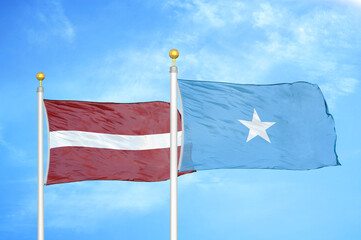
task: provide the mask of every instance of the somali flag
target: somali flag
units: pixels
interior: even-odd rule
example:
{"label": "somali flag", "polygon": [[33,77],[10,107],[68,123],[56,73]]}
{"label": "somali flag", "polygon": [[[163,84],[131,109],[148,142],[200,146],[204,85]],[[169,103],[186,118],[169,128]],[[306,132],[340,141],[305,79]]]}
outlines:
{"label": "somali flag", "polygon": [[336,138],[334,119],[328,111],[327,105],[321,91],[317,85],[305,82],[264,85],[238,84],[218,82],[182,80],[178,79],[178,83],[183,107],[184,133],[183,156],[180,171],[234,168],[259,169],[280,169],[303,170],[339,165],[338,159],[335,148]]}

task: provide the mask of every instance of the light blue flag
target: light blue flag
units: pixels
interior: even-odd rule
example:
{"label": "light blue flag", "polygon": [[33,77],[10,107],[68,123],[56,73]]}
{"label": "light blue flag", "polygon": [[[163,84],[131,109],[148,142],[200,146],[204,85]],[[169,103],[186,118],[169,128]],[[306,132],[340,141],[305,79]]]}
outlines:
{"label": "light blue flag", "polygon": [[184,130],[185,134],[184,143],[184,151],[180,171],[234,168],[261,169],[283,169],[304,170],[339,165],[338,158],[335,150],[336,136],[333,117],[329,114],[326,102],[321,91],[317,85],[303,82],[267,85],[234,84],[217,82],[178,80],[183,108]]}

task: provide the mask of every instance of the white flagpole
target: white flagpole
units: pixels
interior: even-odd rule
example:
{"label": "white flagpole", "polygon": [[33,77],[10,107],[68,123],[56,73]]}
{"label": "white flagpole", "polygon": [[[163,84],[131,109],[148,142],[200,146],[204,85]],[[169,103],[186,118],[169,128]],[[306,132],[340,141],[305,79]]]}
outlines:
{"label": "white flagpole", "polygon": [[38,97],[38,240],[44,240],[44,192],[43,165],[44,161],[43,150],[43,94],[44,90],[42,86],[41,85],[43,79],[44,81],[45,76],[43,73],[39,72],[37,75],[37,79],[40,81],[40,85],[37,89]]}
{"label": "white flagpole", "polygon": [[171,94],[170,109],[170,240],[177,240],[178,235],[177,232],[178,221],[177,206],[177,179],[178,175],[177,152],[177,75],[178,69],[175,65],[175,59],[179,56],[179,52],[175,49],[173,49],[169,52],[169,56],[173,59],[173,66],[170,67]]}

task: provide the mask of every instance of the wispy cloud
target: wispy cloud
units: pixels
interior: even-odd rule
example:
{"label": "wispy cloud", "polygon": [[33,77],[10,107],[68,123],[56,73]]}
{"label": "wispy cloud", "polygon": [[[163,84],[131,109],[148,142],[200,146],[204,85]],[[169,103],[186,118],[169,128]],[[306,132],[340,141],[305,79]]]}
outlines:
{"label": "wispy cloud", "polygon": [[157,210],[167,204],[169,188],[165,182],[157,183],[116,182],[91,182],[84,182],[50,186],[45,188],[45,207],[48,227],[65,228],[73,228],[79,230],[83,229],[88,232],[90,226],[95,227],[110,216],[114,217],[115,211],[120,218],[122,215],[131,213],[133,216],[146,214],[146,213]]}
{"label": "wispy cloud", "polygon": [[359,81],[353,78],[338,78],[325,83],[320,85],[320,87],[328,101],[329,106],[334,109],[336,102],[337,98],[340,97],[348,95],[354,93],[359,83]]}
{"label": "wispy cloud", "polygon": [[118,51],[107,55],[104,62],[100,65],[99,72],[100,73],[99,77],[104,77],[105,73],[107,78],[112,82],[98,98],[101,101],[137,102],[157,100],[168,100],[168,96],[164,95],[164,91],[169,81],[168,69],[163,67],[166,66],[171,65],[171,61],[167,55],[169,50],[164,47],[157,45],[153,48],[144,49],[140,50],[134,49]]}
{"label": "wispy cloud", "polygon": [[340,3],[349,4],[353,6],[360,7],[361,9],[361,1],[359,0],[328,0],[331,1],[338,2]]}
{"label": "wispy cloud", "polygon": [[[14,145],[5,140],[3,137],[2,131],[3,131],[2,127],[0,127],[0,151],[4,153],[8,153],[8,157],[9,156],[13,159],[21,160],[25,158],[26,154],[22,149],[20,149]],[[1,151],[1,149],[2,148],[5,150]]]}
{"label": "wispy cloud", "polygon": [[182,13],[178,12],[177,16],[181,18],[185,10],[189,17],[183,18],[185,22],[190,20],[194,23],[196,23],[206,27],[207,28],[214,27],[218,28],[226,26],[228,24],[236,24],[241,23],[244,19],[244,5],[242,2],[228,1],[218,1],[196,0],[188,0],[183,2],[175,1],[167,1],[164,6],[166,8],[175,8],[176,13],[180,9]]}
{"label": "wispy cloud", "polygon": [[42,2],[39,6],[38,10],[35,15],[38,22],[38,24],[36,24],[36,28],[31,28],[28,30],[28,34],[31,41],[39,42],[43,43],[47,41],[51,36],[59,37],[64,40],[68,42],[73,42],[75,35],[75,30],[73,25],[69,19],[66,15],[63,7],[60,0],[51,0],[46,2]]}
{"label": "wispy cloud", "polygon": [[[45,186],[44,190],[45,194],[45,226],[48,228],[65,228],[88,232],[92,229],[96,229],[103,222],[110,218],[122,220],[125,215],[136,217],[166,208],[169,202],[169,184],[166,182],[144,183],[112,181],[91,181],[84,182]],[[15,231],[19,225],[33,220],[37,214],[36,203],[36,198],[32,196],[27,196],[16,201],[17,208],[14,211],[2,216],[8,222],[15,228],[6,231]]]}
{"label": "wispy cloud", "polygon": [[260,4],[260,10],[254,11],[253,14],[254,23],[253,21],[254,26],[258,27],[273,26],[273,27],[280,26],[284,20],[284,16],[282,12],[277,9],[272,8],[270,4],[268,3],[264,3]]}

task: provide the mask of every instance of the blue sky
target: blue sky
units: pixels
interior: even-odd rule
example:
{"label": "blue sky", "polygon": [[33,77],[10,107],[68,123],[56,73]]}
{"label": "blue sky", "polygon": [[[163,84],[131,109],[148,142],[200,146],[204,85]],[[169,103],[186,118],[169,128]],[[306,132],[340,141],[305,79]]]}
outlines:
{"label": "blue sky", "polygon": [[[37,123],[36,72],[43,71],[47,77],[43,83],[46,98],[122,102],[169,100],[169,49],[176,48],[181,52],[177,62],[180,78],[241,83],[272,83],[306,81],[319,84],[334,116],[338,135],[337,150],[342,166],[309,171],[249,170],[225,170],[203,171],[179,178],[179,239],[252,239],[302,240],[309,239],[361,239],[361,107],[361,30],[361,0],[292,1],[288,0],[264,1],[218,1],[196,0],[174,1],[16,1],[0,2],[0,65],[1,75],[0,142],[0,239],[37,239]],[[149,183],[94,181],[49,186],[45,188],[45,239],[169,239],[169,182]]]}

